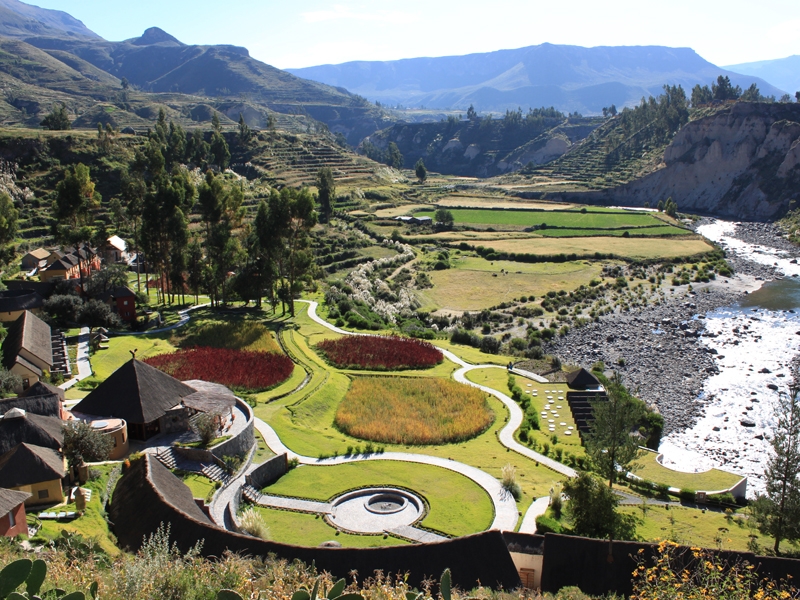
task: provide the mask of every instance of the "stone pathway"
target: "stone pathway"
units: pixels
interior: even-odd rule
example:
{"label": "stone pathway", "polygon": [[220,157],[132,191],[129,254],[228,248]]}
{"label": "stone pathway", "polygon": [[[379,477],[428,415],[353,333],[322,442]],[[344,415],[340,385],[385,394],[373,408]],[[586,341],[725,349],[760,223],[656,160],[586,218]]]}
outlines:
{"label": "stone pathway", "polygon": [[309,513],[330,514],[332,509],[331,505],[327,503],[301,499],[269,495],[259,493],[255,499],[255,503],[261,506],[269,507]]}
{"label": "stone pathway", "polygon": [[174,330],[185,325],[190,319],[189,312],[206,307],[211,306],[210,302],[205,304],[192,306],[188,308],[178,311],[178,314],[180,318],[178,322],[172,325],[156,329],[137,332],[115,332],[114,335],[125,335],[130,336],[147,335],[160,333]]}
{"label": "stone pathway", "polygon": [[512,373],[530,379],[539,383],[549,383],[551,382],[544,377],[532,372],[514,367],[509,371]]}
{"label": "stone pathway", "polygon": [[78,371],[77,375],[71,379],[61,384],[59,387],[64,390],[68,390],[80,381],[89,377],[93,374],[89,358],[89,341],[90,331],[88,327],[82,327],[78,339],[76,364]]}
{"label": "stone pathway", "polygon": [[444,541],[448,539],[448,538],[411,526],[401,526],[386,531],[399,537],[421,543],[428,543]]}
{"label": "stone pathway", "polygon": [[549,506],[550,500],[550,496],[546,496],[537,499],[534,501],[526,512],[522,522],[519,528],[519,533],[533,534],[536,533],[536,518],[544,514]]}

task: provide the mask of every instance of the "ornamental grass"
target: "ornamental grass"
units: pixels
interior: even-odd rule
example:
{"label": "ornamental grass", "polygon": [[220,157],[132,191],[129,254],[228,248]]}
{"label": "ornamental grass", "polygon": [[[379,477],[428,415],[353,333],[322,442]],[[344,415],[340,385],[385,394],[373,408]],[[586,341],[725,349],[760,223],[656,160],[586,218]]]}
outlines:
{"label": "ornamental grass", "polygon": [[197,347],[146,358],[146,363],[182,381],[197,379],[218,383],[230,388],[252,392],[258,392],[271,388],[285,380],[293,373],[294,365],[288,357],[282,354],[204,347]]}
{"label": "ornamental grass", "polygon": [[324,340],[315,346],[329,362],[339,368],[377,370],[423,369],[432,367],[444,361],[442,352],[429,343],[421,340],[396,336],[348,336],[335,340]]}
{"label": "ornamental grass", "polygon": [[377,442],[410,445],[432,445],[457,442],[471,438],[486,430],[493,423],[494,415],[487,403],[486,395],[476,388],[444,379],[426,378],[378,377],[360,377],[355,379],[337,410],[334,423],[338,429],[356,438]]}

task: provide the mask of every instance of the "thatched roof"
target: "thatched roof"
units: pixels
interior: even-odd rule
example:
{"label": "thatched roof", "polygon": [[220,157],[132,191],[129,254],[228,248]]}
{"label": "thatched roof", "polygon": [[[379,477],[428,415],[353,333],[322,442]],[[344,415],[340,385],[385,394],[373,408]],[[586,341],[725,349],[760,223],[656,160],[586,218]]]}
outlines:
{"label": "thatched roof", "polygon": [[230,411],[236,403],[236,397],[228,388],[222,385],[210,382],[199,380],[191,380],[182,382],[197,391],[183,399],[183,404],[188,407],[201,412],[223,414]]}
{"label": "thatched roof", "polygon": [[61,456],[52,449],[29,444],[22,443],[0,456],[0,487],[19,487],[63,478],[66,474]]}
{"label": "thatched roof", "polygon": [[30,251],[23,258],[30,256],[38,260],[42,260],[46,259],[50,256],[51,252],[45,249],[40,247]]}
{"label": "thatched roof", "polygon": [[29,289],[37,292],[45,298],[49,297],[53,292],[55,285],[55,283],[51,281],[45,282],[14,279],[2,281],[9,290],[18,290]]}
{"label": "thatched roof", "polygon": [[60,399],[65,399],[65,390],[51,384],[40,381],[32,385],[20,395],[24,397],[50,395],[55,394],[59,396]]}
{"label": "thatched roof", "polygon": [[7,452],[15,446],[21,443],[32,444],[49,448],[56,450],[60,450],[63,444],[63,432],[64,422],[58,418],[27,413],[19,409],[11,409],[0,418],[0,454]]}
{"label": "thatched roof", "polygon": [[46,394],[48,395],[28,396],[4,399],[0,400],[0,415],[3,415],[12,409],[17,408],[24,410],[27,413],[43,416],[61,418],[61,398],[56,394]]}
{"label": "thatched roof", "polygon": [[170,504],[192,518],[204,523],[212,524],[212,522],[200,508],[194,500],[193,495],[189,487],[187,486],[158,460],[148,460],[150,478],[160,493],[168,499]]}
{"label": "thatched roof", "polygon": [[68,271],[79,264],[80,260],[75,254],[67,254],[54,262],[44,270],[47,271]]}
{"label": "thatched roof", "polygon": [[40,308],[44,305],[44,300],[40,294],[34,290],[30,289],[23,289],[21,290],[8,290],[0,291],[0,312],[13,312],[23,310],[31,310]]}
{"label": "thatched roof", "polygon": [[102,293],[98,295],[98,299],[106,302],[110,299],[125,298],[135,298],[136,295],[135,292],[126,286],[117,286],[112,289],[108,291]]}
{"label": "thatched roof", "polygon": [[583,390],[589,388],[595,388],[601,385],[597,378],[584,368],[579,369],[571,372],[567,375],[567,383],[569,388]]}
{"label": "thatched roof", "polygon": [[135,359],[131,359],[113,373],[85,398],[74,407],[74,411],[89,415],[114,417],[126,420],[128,423],[141,424],[149,423],[162,417],[167,411],[181,403],[182,399],[193,394],[195,390],[157,369]]}
{"label": "thatched roof", "polygon": [[0,516],[4,516],[25,502],[31,495],[30,493],[0,488]]}
{"label": "thatched roof", "polygon": [[3,357],[3,363],[7,370],[14,366],[17,357],[23,349],[48,365],[52,366],[53,362],[51,332],[50,326],[29,311],[25,311],[8,329],[8,333],[2,345]]}

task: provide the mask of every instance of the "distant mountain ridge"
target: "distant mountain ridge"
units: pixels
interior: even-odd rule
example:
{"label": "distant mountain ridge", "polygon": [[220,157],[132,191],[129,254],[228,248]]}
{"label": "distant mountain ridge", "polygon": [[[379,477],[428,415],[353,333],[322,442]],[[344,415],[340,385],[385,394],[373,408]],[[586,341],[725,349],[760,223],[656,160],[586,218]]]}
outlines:
{"label": "distant mountain ridge", "polygon": [[708,62],[691,49],[656,46],[605,47],[587,48],[576,46],[543,44],[518,49],[438,58],[419,58],[390,61],[363,61],[286,70],[295,75],[339,87],[388,105],[418,106],[465,109],[471,104],[481,111],[503,112],[508,109],[553,106],[563,111],[596,114],[612,103],[619,107],[635,104],[644,96],[657,95],[664,84],[681,85],[688,91],[697,83],[708,85],[721,74],[729,76],[733,83],[744,88],[755,82],[763,94],[780,96],[785,92],[757,77],[727,71]]}
{"label": "distant mountain ridge", "polygon": [[793,97],[797,91],[800,91],[800,55],[795,55],[784,58],[731,65],[724,68],[741,73],[762,78],[785,90]]}
{"label": "distant mountain ridge", "polygon": [[45,9],[20,2],[19,0],[0,0],[0,36],[21,38],[44,35],[55,37],[79,37],[99,40],[101,37],[86,27],[82,22],[63,11]]}

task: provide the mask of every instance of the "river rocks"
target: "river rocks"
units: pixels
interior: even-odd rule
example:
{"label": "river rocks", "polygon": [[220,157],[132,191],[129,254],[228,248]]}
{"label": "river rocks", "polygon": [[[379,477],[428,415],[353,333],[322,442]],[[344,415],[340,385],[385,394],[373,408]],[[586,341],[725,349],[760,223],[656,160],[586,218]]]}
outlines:
{"label": "river rocks", "polygon": [[755,427],[756,425],[755,421],[746,418],[740,420],[740,424],[744,427],[749,427],[747,428]]}

